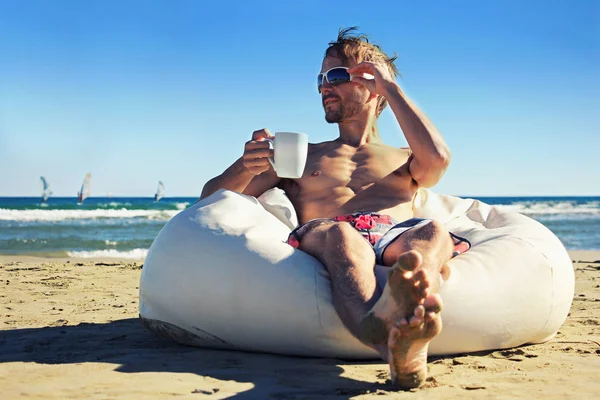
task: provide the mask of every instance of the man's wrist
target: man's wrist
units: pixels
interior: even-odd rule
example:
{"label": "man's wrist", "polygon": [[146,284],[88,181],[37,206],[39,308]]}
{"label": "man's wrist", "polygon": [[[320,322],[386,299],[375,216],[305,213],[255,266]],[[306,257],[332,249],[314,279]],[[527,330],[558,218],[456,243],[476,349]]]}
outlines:
{"label": "man's wrist", "polygon": [[244,166],[242,166],[242,168],[240,172],[239,171],[239,176],[247,180],[251,180],[257,175],[250,171],[251,170]]}
{"label": "man's wrist", "polygon": [[233,176],[236,176],[242,179],[250,180],[254,178],[255,174],[254,174],[244,165],[243,160],[241,157],[234,165],[234,167],[232,171]]}
{"label": "man's wrist", "polygon": [[393,81],[389,81],[391,82],[386,82],[383,86],[383,96],[389,101],[390,97],[396,96],[398,95],[402,96],[403,94],[402,90],[401,89],[397,82]]}

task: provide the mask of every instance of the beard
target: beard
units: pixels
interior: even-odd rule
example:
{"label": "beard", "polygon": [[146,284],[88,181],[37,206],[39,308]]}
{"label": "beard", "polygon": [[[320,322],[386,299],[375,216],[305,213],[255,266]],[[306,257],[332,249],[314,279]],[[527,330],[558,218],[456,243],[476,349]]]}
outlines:
{"label": "beard", "polygon": [[337,103],[337,107],[325,109],[325,116],[326,122],[331,123],[339,123],[356,115],[360,113],[364,107],[363,103],[358,96],[354,96],[350,98],[343,102],[339,97],[335,97],[338,99]]}

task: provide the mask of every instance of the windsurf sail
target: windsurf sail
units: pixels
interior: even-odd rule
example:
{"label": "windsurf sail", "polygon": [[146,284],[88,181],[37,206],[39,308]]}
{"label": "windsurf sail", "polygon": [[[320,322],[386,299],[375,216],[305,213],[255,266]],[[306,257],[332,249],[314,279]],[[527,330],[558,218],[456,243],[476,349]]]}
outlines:
{"label": "windsurf sail", "polygon": [[154,201],[157,202],[162,198],[163,198],[165,193],[163,181],[159,181],[157,190],[155,196]]}
{"label": "windsurf sail", "polygon": [[90,187],[91,175],[89,172],[85,177],[80,190],[78,193],[78,204],[82,204],[85,199],[90,196]]}
{"label": "windsurf sail", "polygon": [[42,198],[42,202],[46,202],[49,197],[53,194],[53,192],[50,187],[50,186],[45,178],[46,177],[41,176],[40,178],[42,187],[42,194],[41,192]]}

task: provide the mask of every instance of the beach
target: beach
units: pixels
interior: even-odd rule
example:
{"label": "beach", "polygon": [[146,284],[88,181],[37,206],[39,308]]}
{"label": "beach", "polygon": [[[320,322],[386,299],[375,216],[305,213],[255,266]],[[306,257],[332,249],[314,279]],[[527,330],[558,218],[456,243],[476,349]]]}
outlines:
{"label": "beach", "polygon": [[0,399],[57,399],[76,398],[97,399],[116,398],[141,399],[190,398],[290,399],[399,398],[422,399],[469,398],[593,399],[600,390],[600,251],[570,251],[576,278],[576,290],[570,314],[556,337],[545,343],[504,350],[429,358],[429,377],[424,386],[416,390],[396,392],[390,384],[388,366],[380,361],[359,362],[334,359],[303,358],[254,353],[203,349],[183,346],[161,338],[144,328],[138,317],[138,289],[143,260],[106,258],[57,258],[0,255]]}

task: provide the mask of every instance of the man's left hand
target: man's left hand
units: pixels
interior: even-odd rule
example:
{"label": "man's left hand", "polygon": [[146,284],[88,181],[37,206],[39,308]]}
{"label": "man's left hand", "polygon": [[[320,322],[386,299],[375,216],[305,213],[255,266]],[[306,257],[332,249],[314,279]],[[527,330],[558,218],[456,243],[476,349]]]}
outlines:
{"label": "man's left hand", "polygon": [[[366,61],[360,63],[357,65],[348,69],[348,71],[352,76],[352,81],[360,84],[366,87],[371,92],[375,94],[385,96],[389,87],[394,87],[397,85],[394,78],[390,73],[386,65],[383,64]],[[375,79],[367,79],[362,76],[366,73],[372,75]]]}

